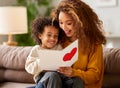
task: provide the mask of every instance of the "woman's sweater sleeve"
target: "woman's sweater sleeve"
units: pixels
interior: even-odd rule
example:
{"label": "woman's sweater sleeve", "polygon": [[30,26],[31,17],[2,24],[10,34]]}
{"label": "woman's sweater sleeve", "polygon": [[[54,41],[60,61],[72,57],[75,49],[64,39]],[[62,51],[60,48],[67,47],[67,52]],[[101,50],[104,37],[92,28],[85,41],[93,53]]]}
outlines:
{"label": "woman's sweater sleeve", "polygon": [[83,58],[82,62],[79,63],[86,63],[87,61],[86,69],[84,70],[78,69],[74,69],[73,67],[73,72],[74,76],[77,76],[83,79],[86,85],[87,84],[91,84],[96,82],[102,80],[103,73],[104,69],[104,63],[102,50],[102,46],[100,45],[99,45],[94,53],[88,56],[87,58]]}

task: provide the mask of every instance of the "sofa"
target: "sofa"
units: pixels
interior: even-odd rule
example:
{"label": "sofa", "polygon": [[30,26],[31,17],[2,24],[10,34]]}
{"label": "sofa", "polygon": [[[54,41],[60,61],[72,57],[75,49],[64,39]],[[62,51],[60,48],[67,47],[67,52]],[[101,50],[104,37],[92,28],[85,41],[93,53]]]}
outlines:
{"label": "sofa", "polygon": [[[0,45],[0,88],[25,88],[33,86],[35,86],[34,80],[33,79],[33,75],[30,74],[25,71],[25,63],[26,59],[32,48],[32,46],[27,46],[23,47],[17,46],[8,46]],[[103,65],[105,66],[104,70],[103,87],[104,88],[120,88],[120,57],[120,49],[114,48],[103,48],[103,55],[105,64]]]}
{"label": "sofa", "polygon": [[23,47],[15,46],[17,47],[12,46],[8,46],[0,45],[0,88],[26,88],[32,86],[36,85],[35,84],[33,78],[33,76],[25,71],[25,64],[26,58],[28,55],[32,47]]}
{"label": "sofa", "polygon": [[120,88],[120,48],[103,48],[103,52],[104,62],[104,73],[103,84],[103,88]]}

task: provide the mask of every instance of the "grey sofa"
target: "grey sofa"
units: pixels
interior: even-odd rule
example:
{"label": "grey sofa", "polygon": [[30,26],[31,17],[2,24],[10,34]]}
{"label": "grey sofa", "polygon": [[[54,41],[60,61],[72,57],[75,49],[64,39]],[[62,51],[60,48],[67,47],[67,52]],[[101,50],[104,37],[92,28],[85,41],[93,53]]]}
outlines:
{"label": "grey sofa", "polygon": [[33,80],[33,76],[29,74],[25,71],[25,62],[26,58],[28,55],[32,47],[18,47],[6,46],[0,45],[0,88],[27,88],[27,87],[35,85],[34,81]]}
{"label": "grey sofa", "polygon": [[[30,52],[31,48],[32,49],[31,45],[29,48],[29,46],[23,47],[18,46],[14,47],[10,46],[6,46],[0,45],[0,88],[25,88],[30,86],[34,86],[35,84],[33,80],[33,76],[29,74],[25,71],[25,62],[27,57]],[[105,64],[105,71],[103,81],[103,88],[120,88],[120,49],[110,48],[111,49],[107,48],[104,48],[103,51],[104,58]]]}
{"label": "grey sofa", "polygon": [[103,51],[105,67],[104,73],[103,84],[103,88],[120,88],[120,49],[118,48],[114,49],[116,48],[104,48]]}

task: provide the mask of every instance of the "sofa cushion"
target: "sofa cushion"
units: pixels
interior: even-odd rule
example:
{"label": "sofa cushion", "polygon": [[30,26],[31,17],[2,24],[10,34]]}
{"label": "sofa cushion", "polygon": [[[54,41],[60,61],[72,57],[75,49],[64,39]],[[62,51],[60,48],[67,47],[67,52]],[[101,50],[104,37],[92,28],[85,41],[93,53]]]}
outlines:
{"label": "sofa cushion", "polygon": [[16,70],[4,69],[0,69],[0,82],[8,81],[12,82],[16,82],[27,83],[34,83],[33,77],[34,76],[28,73],[24,70]]}
{"label": "sofa cushion", "polygon": [[33,77],[34,76],[30,74],[25,71],[25,65],[26,59],[28,55],[29,54],[31,49],[32,49],[32,45],[31,47],[27,46],[23,47],[17,46],[8,46],[0,45],[0,82],[7,81],[20,82],[29,83],[33,82],[32,83],[34,82]]}
{"label": "sofa cushion", "polygon": [[0,82],[3,82],[4,80],[4,75],[3,77],[4,73],[4,69],[0,68]]}
{"label": "sofa cushion", "polygon": [[106,74],[104,75],[103,84],[102,88],[120,88],[120,75],[114,75],[110,74]]}
{"label": "sofa cushion", "polygon": [[29,83],[23,83],[11,82],[3,82],[5,83],[0,83],[0,88],[30,88],[31,86],[35,86],[34,82],[33,84]]}
{"label": "sofa cushion", "polygon": [[120,49],[116,48],[104,48],[103,51],[104,58],[105,66],[105,72],[104,70],[105,74],[120,74]]}
{"label": "sofa cushion", "polygon": [[28,55],[32,47],[22,47],[18,46],[20,47],[14,46],[16,47],[12,46],[8,46],[0,45],[0,68],[13,69],[17,70],[21,70],[25,69],[25,62]]}
{"label": "sofa cushion", "polygon": [[120,66],[119,68],[120,64],[120,49],[116,48],[105,48],[103,49],[104,63],[105,63],[104,66],[105,64],[104,73],[105,71],[103,79],[103,84],[102,88],[120,88]]}
{"label": "sofa cushion", "polygon": [[20,71],[15,70],[11,70],[7,69],[6,71],[5,69],[4,76],[5,81],[15,82],[28,83],[34,83],[33,76],[25,71],[26,70],[18,70]]}

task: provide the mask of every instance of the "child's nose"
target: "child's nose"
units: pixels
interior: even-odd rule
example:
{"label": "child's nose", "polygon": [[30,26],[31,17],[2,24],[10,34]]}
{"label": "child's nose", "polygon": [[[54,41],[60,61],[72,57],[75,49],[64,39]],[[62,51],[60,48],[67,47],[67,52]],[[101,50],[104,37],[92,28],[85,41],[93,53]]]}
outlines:
{"label": "child's nose", "polygon": [[50,38],[53,40],[55,40],[55,37],[53,36]]}

